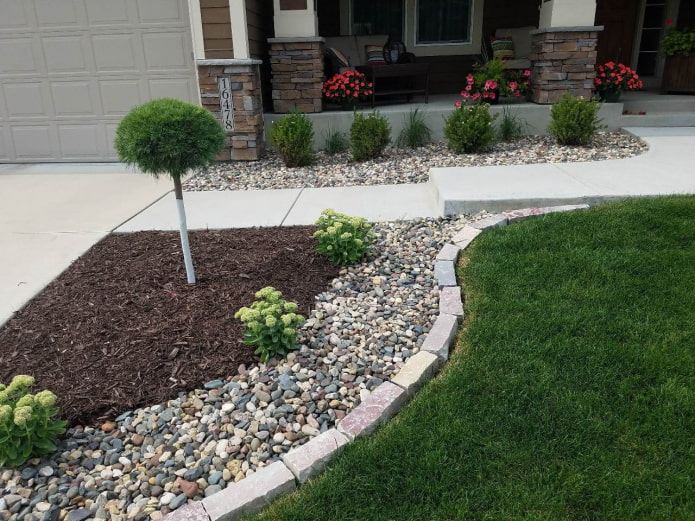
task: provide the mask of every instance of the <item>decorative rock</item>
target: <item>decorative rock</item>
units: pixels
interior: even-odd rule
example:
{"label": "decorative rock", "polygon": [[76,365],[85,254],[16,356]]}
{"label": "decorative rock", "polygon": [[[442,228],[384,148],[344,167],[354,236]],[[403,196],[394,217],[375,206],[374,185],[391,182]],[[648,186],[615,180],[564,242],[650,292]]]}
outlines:
{"label": "decorative rock", "polygon": [[455,268],[453,261],[436,261],[434,273],[437,280],[437,284],[440,288],[448,286],[457,286]]}
{"label": "decorative rock", "polygon": [[210,521],[226,520],[234,520],[262,509],[278,496],[294,491],[296,487],[294,476],[282,462],[276,462],[261,469],[252,475],[214,495],[202,500],[203,509],[209,517]]}
{"label": "decorative rock", "polygon": [[39,475],[43,477],[49,477],[53,475],[54,473],[54,469],[50,466],[46,465],[48,466],[41,467],[39,470]]}
{"label": "decorative rock", "polygon": [[67,521],[83,521],[93,516],[93,514],[91,510],[84,508],[80,508],[72,511],[67,514]]}
{"label": "decorative rock", "polygon": [[210,518],[204,508],[202,502],[196,502],[194,503],[188,504],[166,515],[163,519],[163,521],[210,521]]}
{"label": "decorative rock", "polygon": [[170,502],[169,506],[172,510],[176,510],[178,508],[182,505],[186,503],[188,499],[187,495],[182,493],[177,496]]}
{"label": "decorative rock", "polygon": [[404,366],[399,372],[391,381],[405,390],[410,397],[427,381],[435,375],[441,364],[441,359],[437,356],[428,352],[420,351],[408,360]]}
{"label": "decorative rock", "polygon": [[356,408],[345,417],[338,425],[338,430],[350,440],[360,436],[367,435],[374,431],[379,424],[386,421],[396,414],[405,403],[407,399],[407,394],[403,389],[390,382],[385,382],[377,388]]}
{"label": "decorative rock", "polygon": [[320,473],[341,447],[348,442],[348,439],[334,428],[319,435],[300,447],[293,450],[282,456],[282,460],[292,472],[301,484]]}
{"label": "decorative rock", "polygon": [[[421,352],[427,352],[435,355],[443,361],[447,360],[449,356],[449,349],[456,335],[458,324],[458,319],[455,315],[447,314],[440,314],[432,328],[428,334],[421,348]],[[408,361],[413,360],[414,357]]]}

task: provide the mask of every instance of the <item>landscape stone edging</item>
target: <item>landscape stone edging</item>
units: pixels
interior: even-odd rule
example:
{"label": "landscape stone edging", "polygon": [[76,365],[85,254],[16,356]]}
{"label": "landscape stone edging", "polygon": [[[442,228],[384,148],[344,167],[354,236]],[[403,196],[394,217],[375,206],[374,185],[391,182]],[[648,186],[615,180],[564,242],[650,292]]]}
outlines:
{"label": "landscape stone edging", "polygon": [[[342,447],[358,437],[370,434],[380,424],[394,416],[417,391],[424,384],[433,377],[448,357],[449,349],[455,338],[458,324],[463,318],[462,302],[460,315],[453,313],[442,313],[440,295],[440,314],[426,338],[420,351],[409,359],[391,381],[382,383],[335,427],[317,436],[305,444],[290,451],[279,460],[261,469],[256,473],[198,502],[186,505],[164,516],[161,521],[232,521],[266,507],[273,499],[293,491],[299,486],[319,474]],[[439,284],[444,279],[436,275],[437,266],[441,264],[446,277],[450,268],[454,270],[459,251],[469,246],[480,233],[531,217],[590,208],[587,204],[537,208],[525,208],[491,215],[474,223],[466,224],[440,251],[435,260],[435,276]],[[459,301],[462,289],[457,284],[439,285],[442,291],[450,294],[458,289]]]}

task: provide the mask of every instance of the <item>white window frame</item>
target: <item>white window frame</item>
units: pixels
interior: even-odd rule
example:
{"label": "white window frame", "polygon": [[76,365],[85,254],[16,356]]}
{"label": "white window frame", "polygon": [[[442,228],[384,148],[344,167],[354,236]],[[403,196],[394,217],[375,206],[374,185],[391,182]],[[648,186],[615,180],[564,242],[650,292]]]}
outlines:
{"label": "white window frame", "polygon": [[420,0],[415,0],[414,9],[414,40],[416,48],[417,47],[448,46],[455,46],[468,45],[472,44],[472,40],[474,25],[474,18],[475,0],[469,0],[469,21],[468,32],[469,38],[466,40],[448,40],[446,41],[419,43],[419,6]]}

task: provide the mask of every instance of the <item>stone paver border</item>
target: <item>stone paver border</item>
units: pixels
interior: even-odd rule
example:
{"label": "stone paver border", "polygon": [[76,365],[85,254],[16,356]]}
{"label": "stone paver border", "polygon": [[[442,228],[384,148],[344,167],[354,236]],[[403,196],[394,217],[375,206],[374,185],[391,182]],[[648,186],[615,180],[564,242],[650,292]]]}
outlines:
{"label": "stone paver border", "polygon": [[443,363],[447,361],[460,322],[463,318],[462,290],[455,280],[455,266],[459,252],[469,246],[480,233],[530,217],[590,208],[588,204],[537,208],[526,208],[495,214],[466,225],[440,251],[435,260],[435,275],[440,291],[440,313],[419,352],[410,358],[390,382],[384,382],[333,428],[285,454],[282,458],[252,475],[198,502],[186,505],[163,517],[161,521],[234,521],[264,508],[275,498],[294,491],[297,487],[321,473],[329,462],[347,444],[357,438],[372,433],[378,426],[394,416],[421,387],[437,373]]}

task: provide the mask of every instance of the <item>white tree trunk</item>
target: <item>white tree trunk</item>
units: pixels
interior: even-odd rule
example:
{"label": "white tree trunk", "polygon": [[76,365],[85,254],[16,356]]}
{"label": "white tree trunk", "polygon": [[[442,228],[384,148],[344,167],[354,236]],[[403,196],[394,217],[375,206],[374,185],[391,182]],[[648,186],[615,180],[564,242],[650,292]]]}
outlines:
{"label": "white tree trunk", "polygon": [[180,232],[180,236],[188,283],[193,285],[195,282],[195,276],[189,244],[185,210],[181,182],[178,176],[174,176],[175,194],[179,219]]}

